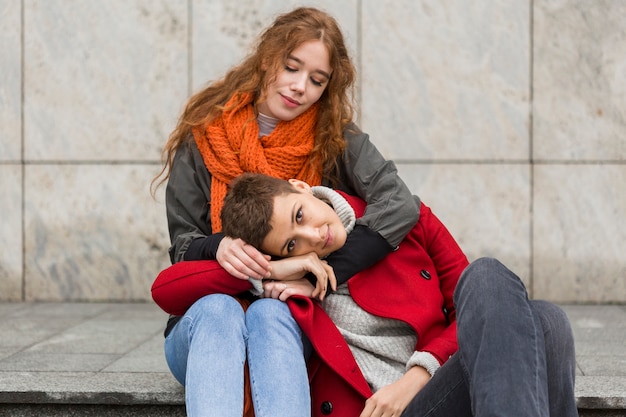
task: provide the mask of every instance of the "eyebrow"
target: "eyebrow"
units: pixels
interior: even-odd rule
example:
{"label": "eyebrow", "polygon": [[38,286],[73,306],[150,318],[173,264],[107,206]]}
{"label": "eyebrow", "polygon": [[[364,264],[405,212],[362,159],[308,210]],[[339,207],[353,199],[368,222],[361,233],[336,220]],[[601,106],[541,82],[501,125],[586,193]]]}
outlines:
{"label": "eyebrow", "polygon": [[[294,224],[299,202],[295,201],[292,208],[290,217],[291,219],[291,223],[293,229],[293,224]],[[281,248],[281,254],[287,254],[287,248],[291,239],[291,238],[288,237],[286,241],[282,247]]]}
{"label": "eyebrow", "polygon": [[[302,65],[304,65],[304,61],[292,55],[290,55],[289,54],[288,59],[293,60]],[[330,74],[320,69],[317,69],[313,72],[316,72],[324,76],[328,79],[330,79]]]}

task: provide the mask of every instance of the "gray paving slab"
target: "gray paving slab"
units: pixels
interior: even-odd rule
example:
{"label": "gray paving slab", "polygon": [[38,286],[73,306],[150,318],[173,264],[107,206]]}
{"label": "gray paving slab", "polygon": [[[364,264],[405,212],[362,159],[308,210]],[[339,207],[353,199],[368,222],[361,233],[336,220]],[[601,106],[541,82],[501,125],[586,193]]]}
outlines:
{"label": "gray paving slab", "polygon": [[164,359],[163,346],[164,341],[162,332],[160,332],[136,348],[119,358],[104,369],[103,372],[159,372],[168,373],[169,370]]}
{"label": "gray paving slab", "polygon": [[[589,376],[615,376],[617,377],[626,375],[626,354],[623,352],[619,354],[608,356],[587,355],[577,354],[577,363],[582,375]],[[626,345],[623,345],[622,350],[626,350]]]}
{"label": "gray paving slab", "polygon": [[[563,307],[569,318],[572,326],[575,342],[578,369],[581,376],[587,376],[616,377],[610,383],[620,387],[619,381],[626,379],[626,306],[616,305],[569,305]],[[583,386],[582,382],[577,384]]]}
{"label": "gray paving slab", "polygon": [[30,348],[31,351],[49,352],[86,353],[123,354],[140,345],[163,329],[163,321],[152,321],[140,319],[113,320],[91,319],[65,330],[37,343]]}
{"label": "gray paving slab", "polygon": [[5,360],[0,361],[0,371],[54,372],[78,372],[82,371],[95,372],[102,370],[118,359],[118,355],[104,354],[60,353],[53,353],[34,351],[23,351],[15,354]]}

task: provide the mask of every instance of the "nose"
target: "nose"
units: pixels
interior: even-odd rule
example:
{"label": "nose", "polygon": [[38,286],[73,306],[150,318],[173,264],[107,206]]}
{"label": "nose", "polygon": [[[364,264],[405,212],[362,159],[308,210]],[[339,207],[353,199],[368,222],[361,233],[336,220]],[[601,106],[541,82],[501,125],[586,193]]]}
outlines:
{"label": "nose", "polygon": [[305,227],[300,230],[301,235],[301,239],[303,239],[307,242],[312,246],[317,246],[321,242],[323,242],[324,238],[322,235],[322,227],[311,226],[309,227]]}
{"label": "nose", "polygon": [[291,87],[292,90],[298,92],[296,93],[302,94],[305,92],[306,86],[306,82],[307,78],[306,74],[302,73],[294,77]]}

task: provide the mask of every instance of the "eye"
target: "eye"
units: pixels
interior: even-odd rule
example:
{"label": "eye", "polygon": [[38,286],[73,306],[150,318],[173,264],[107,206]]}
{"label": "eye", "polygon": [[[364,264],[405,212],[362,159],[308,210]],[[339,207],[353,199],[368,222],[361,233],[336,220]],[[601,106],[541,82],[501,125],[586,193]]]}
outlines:
{"label": "eye", "polygon": [[[303,217],[303,213],[302,208],[298,208],[295,215],[295,222],[298,224],[302,223]],[[286,248],[288,253],[292,252],[294,249],[296,244],[296,240],[292,238],[287,244]]]}
{"label": "eye", "polygon": [[311,81],[315,86],[322,87],[324,83],[321,81],[319,81],[313,78],[311,78]]}
{"label": "eye", "polygon": [[286,65],[285,68],[286,71],[289,72],[297,72],[297,69],[289,66],[290,65]]}

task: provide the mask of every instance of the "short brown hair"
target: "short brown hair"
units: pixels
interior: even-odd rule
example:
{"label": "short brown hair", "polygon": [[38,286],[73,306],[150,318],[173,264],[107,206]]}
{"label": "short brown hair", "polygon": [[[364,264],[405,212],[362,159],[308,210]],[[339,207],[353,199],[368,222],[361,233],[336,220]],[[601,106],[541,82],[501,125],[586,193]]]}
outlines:
{"label": "short brown hair", "polygon": [[299,192],[288,181],[262,174],[254,173],[244,173],[232,181],[229,185],[229,189],[225,198],[223,208],[221,212],[222,228],[223,233],[232,238],[239,238],[258,249],[259,249],[263,241],[272,229],[270,222],[274,207],[274,197]]}

